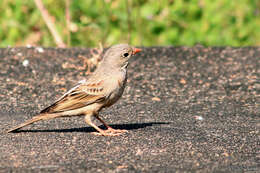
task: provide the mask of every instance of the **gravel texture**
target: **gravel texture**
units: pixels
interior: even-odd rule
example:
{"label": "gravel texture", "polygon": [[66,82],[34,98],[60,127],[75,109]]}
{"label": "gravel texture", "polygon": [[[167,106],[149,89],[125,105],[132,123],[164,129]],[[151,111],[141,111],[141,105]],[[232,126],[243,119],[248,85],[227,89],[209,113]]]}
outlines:
{"label": "gravel texture", "polygon": [[117,104],[101,112],[101,116],[113,127],[127,129],[129,133],[116,137],[105,137],[93,135],[94,129],[86,125],[83,117],[60,118],[46,121],[42,121],[26,127],[16,133],[4,133],[10,128],[30,118],[61,96],[66,90],[71,88],[80,80],[86,78],[86,69],[83,65],[82,57],[91,58],[90,49],[78,48],[65,49],[47,48],[0,48],[0,128],[0,172],[50,172],[54,171],[65,172],[206,172],[241,172],[255,173],[260,170],[260,134],[260,48],[254,47],[237,48],[223,47],[216,48],[197,46],[192,48],[184,47],[159,47],[143,48],[143,52],[132,58],[128,70],[128,84],[123,96]]}

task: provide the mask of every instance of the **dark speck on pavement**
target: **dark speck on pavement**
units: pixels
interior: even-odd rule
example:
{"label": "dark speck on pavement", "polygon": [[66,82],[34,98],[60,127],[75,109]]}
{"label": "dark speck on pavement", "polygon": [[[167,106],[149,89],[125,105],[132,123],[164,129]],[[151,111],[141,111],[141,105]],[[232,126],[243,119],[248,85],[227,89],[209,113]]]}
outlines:
{"label": "dark speck on pavement", "polygon": [[83,117],[62,118],[38,122],[22,129],[16,133],[4,133],[10,128],[29,119],[58,98],[67,90],[86,77],[86,69],[82,68],[83,61],[79,56],[89,57],[89,49],[77,48],[66,49],[44,48],[39,51],[35,48],[0,48],[0,128],[0,172],[155,172],[251,172],[259,172],[260,168],[260,137],[259,133],[260,129],[260,48],[254,47],[237,48],[223,47],[214,48],[210,47],[195,46],[191,48],[185,47],[159,47],[143,48],[142,52],[133,57],[128,68],[128,84],[123,96],[120,101],[108,109],[103,110],[100,114],[112,127],[126,129],[130,132],[117,137],[105,137],[93,135],[94,129],[85,124]]}

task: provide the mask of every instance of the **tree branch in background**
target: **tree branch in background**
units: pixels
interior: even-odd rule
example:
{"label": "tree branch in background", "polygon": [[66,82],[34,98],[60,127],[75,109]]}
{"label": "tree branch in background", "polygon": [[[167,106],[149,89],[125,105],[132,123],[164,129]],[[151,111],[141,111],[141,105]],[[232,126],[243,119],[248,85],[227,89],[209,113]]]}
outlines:
{"label": "tree branch in background", "polygon": [[43,4],[41,0],[34,0],[35,3],[38,9],[39,9],[42,16],[44,20],[44,21],[46,24],[52,35],[53,36],[57,46],[60,47],[64,47],[62,48],[66,47],[66,46],[63,41],[56,29],[54,24],[51,18],[51,17],[46,9]]}
{"label": "tree branch in background", "polygon": [[131,44],[131,33],[132,29],[131,22],[131,17],[130,4],[129,0],[125,0],[126,4],[127,15],[128,29],[128,43]]}
{"label": "tree branch in background", "polygon": [[71,42],[71,31],[70,33],[71,27],[71,22],[70,24],[71,19],[70,10],[70,6],[71,0],[66,0],[66,12],[65,10],[66,18],[66,28],[67,32],[66,30],[67,34],[67,45],[70,46]]}

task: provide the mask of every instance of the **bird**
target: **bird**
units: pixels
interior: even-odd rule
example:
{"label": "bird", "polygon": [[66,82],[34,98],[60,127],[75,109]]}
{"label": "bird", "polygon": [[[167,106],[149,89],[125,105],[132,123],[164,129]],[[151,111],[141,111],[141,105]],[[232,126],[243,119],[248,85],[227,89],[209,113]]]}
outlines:
{"label": "bird", "polygon": [[[112,105],[117,102],[122,95],[124,91],[127,81],[127,67],[129,62],[129,58],[142,50],[126,44],[118,44],[109,48],[105,53],[100,63],[94,72],[89,75],[83,80],[79,81],[77,85],[69,90],[55,102],[41,111],[39,114],[19,125],[14,127],[7,131],[7,133],[14,132],[23,127],[31,124],[38,121],[51,119],[59,117],[76,116],[85,116],[85,122],[98,131],[93,133],[97,135],[108,136],[117,136],[126,132],[128,130],[118,129],[114,129],[99,117],[99,112],[104,108],[110,107]],[[100,121],[106,128],[106,130],[101,129],[91,121],[95,118]]]}

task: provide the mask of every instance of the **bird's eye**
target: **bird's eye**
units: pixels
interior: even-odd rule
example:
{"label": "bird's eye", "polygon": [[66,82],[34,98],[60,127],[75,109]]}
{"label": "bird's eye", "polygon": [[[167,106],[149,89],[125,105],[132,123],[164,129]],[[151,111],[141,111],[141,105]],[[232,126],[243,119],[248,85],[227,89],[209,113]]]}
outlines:
{"label": "bird's eye", "polygon": [[124,57],[128,57],[129,55],[129,53],[124,53],[123,55]]}

